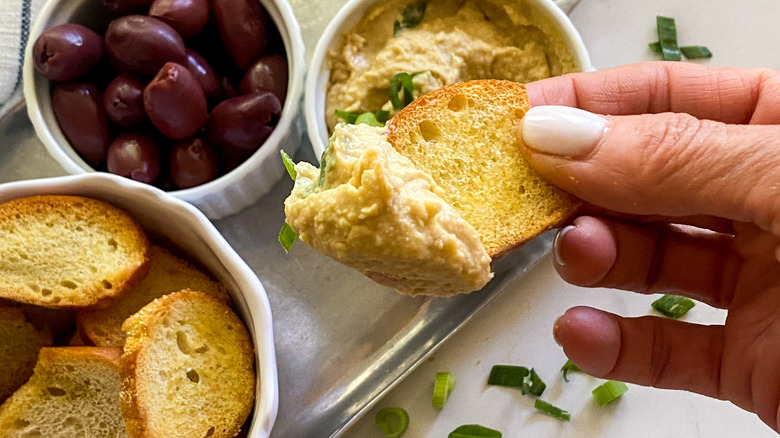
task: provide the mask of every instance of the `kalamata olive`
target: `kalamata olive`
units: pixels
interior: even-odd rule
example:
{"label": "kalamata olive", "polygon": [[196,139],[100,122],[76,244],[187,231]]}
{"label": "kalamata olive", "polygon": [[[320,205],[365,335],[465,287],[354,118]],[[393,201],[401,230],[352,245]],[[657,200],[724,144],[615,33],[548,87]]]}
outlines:
{"label": "kalamata olive", "polygon": [[189,39],[198,33],[205,27],[208,22],[210,15],[208,0],[154,0],[149,10],[149,16],[155,17],[165,22],[175,29],[185,39]]}
{"label": "kalamata olive", "polygon": [[226,148],[231,148],[245,150],[256,150],[273,130],[272,121],[281,113],[281,104],[273,93],[265,91],[260,91],[224,100],[211,111],[207,125],[208,138],[214,144]]}
{"label": "kalamata olive", "polygon": [[103,95],[103,101],[109,118],[115,123],[123,127],[129,127],[137,125],[146,120],[146,115],[143,102],[143,92],[146,85],[133,76],[126,74],[122,74],[114,79],[107,87]]}
{"label": "kalamata olive", "polygon": [[132,12],[139,12],[150,5],[153,0],[103,0],[104,5],[112,12],[116,14],[126,14]]}
{"label": "kalamata olive", "polygon": [[102,37],[94,31],[84,26],[77,24],[68,23],[56,26],[45,31],[36,39],[33,48],[34,63],[36,70],[49,80],[64,81],[75,79],[85,74],[98,62],[105,52]]}
{"label": "kalamata olive", "polygon": [[141,182],[151,184],[157,179],[160,173],[160,163],[159,150],[157,145],[152,137],[138,132],[127,132],[118,135],[109,147],[107,157],[107,167],[109,172]]}
{"label": "kalamata olive", "polygon": [[219,32],[221,40],[232,60],[241,69],[247,69],[256,58],[265,51],[269,42],[268,18],[258,0],[213,0],[213,13]]}
{"label": "kalamata olive", "polygon": [[194,51],[189,49],[186,50],[187,57],[187,68],[194,76],[200,85],[207,97],[212,98],[220,96],[222,94],[222,90],[218,78],[211,67],[204,58]]}
{"label": "kalamata olive", "polygon": [[184,189],[197,186],[213,180],[218,175],[219,167],[216,154],[208,141],[200,137],[194,137],[189,139],[178,141],[173,146],[170,155],[170,178],[177,187]]}
{"label": "kalamata olive", "polygon": [[186,56],[184,43],[180,35],[169,25],[155,18],[137,15],[128,15],[117,19],[111,22],[105,35],[105,42],[108,53],[117,68],[126,72],[149,76],[155,75],[166,62],[174,62],[180,64],[186,63]]}
{"label": "kalamata olive", "polygon": [[282,103],[286,97],[288,82],[288,67],[286,59],[283,55],[278,54],[262,55],[246,72],[240,84],[239,89],[242,94],[247,94],[254,91],[272,91]]}
{"label": "kalamata olive", "polygon": [[110,129],[101,94],[94,85],[82,82],[67,82],[58,84],[52,92],[52,104],[55,115],[64,134],[74,149],[88,162],[94,166],[101,166],[105,161],[108,148],[112,140],[112,135]]}
{"label": "kalamata olive", "polygon": [[178,140],[194,135],[204,126],[208,113],[206,98],[202,88],[189,70],[182,65],[174,63],[166,63],[156,76],[145,89],[143,98],[145,111],[148,117],[157,129],[168,138]]}

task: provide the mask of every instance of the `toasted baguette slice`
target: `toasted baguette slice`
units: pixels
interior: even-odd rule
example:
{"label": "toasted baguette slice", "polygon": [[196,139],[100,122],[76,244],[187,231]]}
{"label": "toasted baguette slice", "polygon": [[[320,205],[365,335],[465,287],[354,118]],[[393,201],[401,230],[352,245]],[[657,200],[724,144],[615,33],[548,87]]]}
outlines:
{"label": "toasted baguette slice", "polygon": [[516,132],[518,123],[530,106],[524,85],[515,82],[496,80],[477,80],[450,85],[420,97],[400,111],[387,124],[388,140],[394,148],[407,157],[419,168],[429,173],[444,191],[444,199],[456,208],[477,231],[488,254],[495,258],[557,225],[574,212],[578,204],[577,200],[544,180],[527,165],[520,152]]}
{"label": "toasted baguette slice", "polygon": [[121,348],[71,347],[47,347],[40,350],[39,358],[32,377],[0,407],[0,429],[4,438],[41,437],[50,438],[97,437],[127,437],[124,420],[121,416],[118,400],[120,387],[119,359],[121,355]]}
{"label": "toasted baguette slice", "polygon": [[66,196],[37,196],[13,200],[0,205],[0,297],[27,303],[55,307],[83,307],[100,305],[106,299],[120,294],[143,278],[148,268],[147,256],[149,243],[141,227],[123,211],[107,203],[82,197]]}
{"label": "toasted baguette slice", "polygon": [[52,340],[49,333],[40,331],[27,321],[21,309],[17,307],[0,307],[0,403],[7,399],[11,394],[29,379],[33,372],[37,359],[39,350],[44,346],[50,345]]}
{"label": "toasted baguette slice", "polygon": [[185,289],[197,290],[213,296],[221,302],[230,305],[230,298],[225,287],[221,284],[210,279],[206,274],[157,245],[152,245],[150,253],[150,270],[141,283],[110,303],[107,308],[81,311],[77,313],[78,328],[86,338],[97,346],[123,346],[125,342],[125,335],[121,328],[124,320],[155,299],[167,294]]}
{"label": "toasted baguette slice", "polygon": [[127,421],[128,431],[132,437],[172,438],[207,437],[215,438],[236,436],[253,407],[255,388],[254,356],[251,340],[242,322],[229,307],[206,294],[194,291],[180,291],[157,299],[126,320],[122,327],[127,334],[122,362],[122,388],[120,400],[123,414]]}

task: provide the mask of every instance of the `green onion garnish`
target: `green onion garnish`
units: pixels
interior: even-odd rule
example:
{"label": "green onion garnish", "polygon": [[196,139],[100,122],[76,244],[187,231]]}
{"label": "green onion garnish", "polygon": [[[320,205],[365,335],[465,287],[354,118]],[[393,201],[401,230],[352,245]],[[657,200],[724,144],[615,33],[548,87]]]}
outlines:
{"label": "green onion garnish", "polygon": [[657,42],[649,43],[648,45],[651,50],[656,53],[661,54],[663,53],[660,42],[655,41]]}
{"label": "green onion garnish", "polygon": [[592,393],[595,400],[600,406],[605,406],[618,398],[628,390],[627,384],[619,381],[609,380],[608,381],[594,389]]}
{"label": "green onion garnish", "polygon": [[394,23],[394,36],[396,36],[405,29],[410,29],[418,26],[423,19],[427,4],[424,0],[419,2],[413,3],[406,6],[402,11],[401,16],[402,14],[401,20],[396,20]]}
{"label": "green onion garnish", "polygon": [[534,369],[532,368],[529,373],[523,378],[521,387],[521,391],[523,395],[529,393],[537,396],[541,396],[545,389],[546,385],[539,377],[536,373]]}
{"label": "green onion garnish", "polygon": [[373,113],[376,120],[380,123],[384,124],[385,123],[389,120],[390,116],[390,112],[386,110],[379,110]]}
{"label": "green onion garnish", "polygon": [[448,438],[502,438],[502,432],[479,425],[471,424],[473,425],[464,425],[457,428],[448,435]]}
{"label": "green onion garnish", "polygon": [[286,252],[290,252],[289,251],[297,239],[299,235],[285,222],[280,231],[278,239],[284,248]]}
{"label": "green onion garnish", "polygon": [[390,116],[390,112],[385,110],[379,110],[375,112],[366,112],[335,110],[335,115],[349,124],[358,124],[362,123],[381,127],[386,123]]}
{"label": "green onion garnish", "polygon": [[447,402],[450,392],[454,389],[455,379],[454,375],[448,372],[440,372],[436,374],[432,398],[432,406],[436,408],[443,408]]}
{"label": "green onion garnish", "polygon": [[683,46],[679,48],[682,54],[688,59],[693,59],[708,58],[712,57],[711,51],[705,46]]}
{"label": "green onion garnish", "polygon": [[567,360],[566,362],[561,369],[563,375],[563,379],[567,382],[569,382],[567,375],[570,372],[579,372],[581,371],[579,367],[570,360]]}
{"label": "green onion garnish", "polygon": [[657,16],[657,30],[664,60],[671,61],[681,61],[681,56],[677,41],[677,36],[675,20],[669,17]]}
{"label": "green onion garnish", "polygon": [[343,120],[349,124],[355,124],[357,118],[363,113],[361,112],[353,111],[335,110],[335,115]]}
{"label": "green onion garnish", "polygon": [[[411,75],[405,72],[395,74],[391,79],[389,87],[389,98],[395,110],[400,110],[410,103],[412,102],[414,88]],[[399,92],[403,92],[403,98],[399,97]]]}
{"label": "green onion garnish", "polygon": [[695,302],[685,297],[674,295],[665,295],[652,303],[653,308],[667,317],[676,319],[682,316],[695,306]]}
{"label": "green onion garnish", "polygon": [[397,438],[402,436],[408,428],[409,418],[408,414],[403,408],[397,407],[386,407],[377,412],[375,418],[375,422],[382,432],[387,438]]}
{"label": "green onion garnish", "polygon": [[570,413],[567,411],[554,406],[549,403],[537,398],[534,403],[534,407],[547,415],[562,421],[570,421]]}
{"label": "green onion garnish", "polygon": [[379,127],[385,126],[384,124],[378,122],[374,114],[369,112],[366,112],[357,117],[354,124],[366,124],[370,126]]}
{"label": "green onion garnish", "polygon": [[489,375],[487,385],[494,385],[521,388],[523,380],[529,373],[528,368],[522,366],[504,365],[494,365]]}
{"label": "green onion garnish", "polygon": [[[705,46],[682,46],[678,48],[682,54],[688,59],[695,59],[708,58],[712,57],[711,51]],[[659,54],[663,54],[661,46],[659,42],[655,42],[648,45],[652,51]]]}
{"label": "green onion garnish", "polygon": [[295,170],[295,164],[291,158],[284,150],[280,150],[283,162],[288,173],[294,182],[298,174]]}

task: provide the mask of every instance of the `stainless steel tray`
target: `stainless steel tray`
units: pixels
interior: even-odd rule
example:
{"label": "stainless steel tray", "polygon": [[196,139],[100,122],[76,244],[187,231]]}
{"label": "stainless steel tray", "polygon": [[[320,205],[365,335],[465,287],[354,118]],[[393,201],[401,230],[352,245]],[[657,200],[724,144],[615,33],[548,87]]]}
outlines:
{"label": "stainless steel tray", "polygon": [[[497,263],[495,279],[482,291],[447,299],[409,298],[375,284],[361,275],[317,253],[299,242],[287,255],[277,241],[278,231],[284,220],[283,201],[292,188],[292,181],[284,179],[253,206],[237,215],[215,222],[217,228],[258,276],[267,291],[272,306],[279,375],[280,406],[272,438],[326,437],[337,436],[375,401],[423,360],[443,341],[457,330],[510,283],[527,272],[551,247],[552,234],[543,235]],[[23,105],[19,105],[0,120],[0,182],[64,175],[64,171],[48,154],[35,135]],[[291,3],[301,25],[308,54],[313,50],[319,35],[345,0],[292,0]],[[316,162],[307,139],[295,159]]]}

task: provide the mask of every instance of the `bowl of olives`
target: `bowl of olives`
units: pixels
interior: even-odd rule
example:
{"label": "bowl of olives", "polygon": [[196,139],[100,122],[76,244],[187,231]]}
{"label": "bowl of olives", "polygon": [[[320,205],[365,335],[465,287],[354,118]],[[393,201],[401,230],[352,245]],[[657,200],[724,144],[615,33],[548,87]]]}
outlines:
{"label": "bowl of olives", "polygon": [[42,8],[31,30],[24,63],[24,93],[29,115],[37,135],[50,154],[68,173],[107,172],[156,186],[194,205],[213,220],[239,212],[264,196],[285,172],[279,152],[281,145],[292,154],[302,142],[302,125],[299,114],[305,68],[304,49],[299,26],[288,2],[277,0],[51,0]]}

